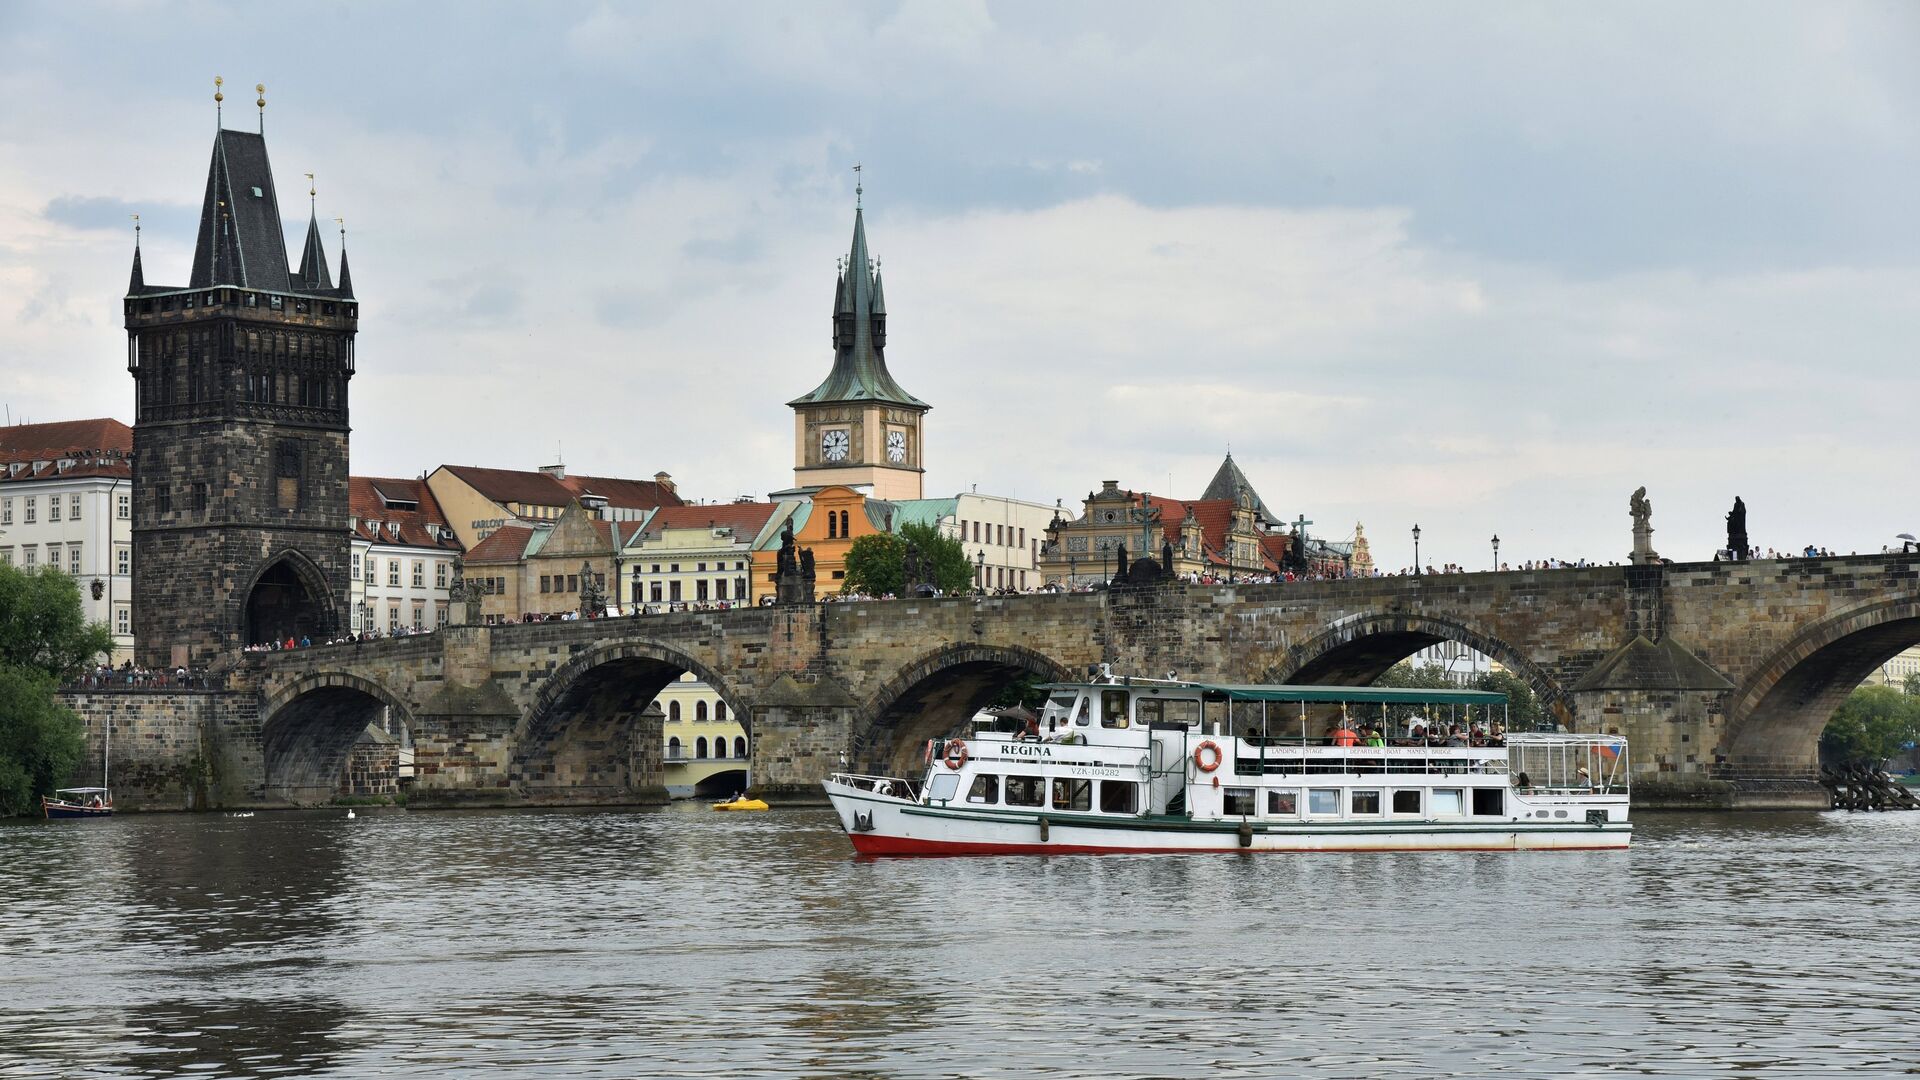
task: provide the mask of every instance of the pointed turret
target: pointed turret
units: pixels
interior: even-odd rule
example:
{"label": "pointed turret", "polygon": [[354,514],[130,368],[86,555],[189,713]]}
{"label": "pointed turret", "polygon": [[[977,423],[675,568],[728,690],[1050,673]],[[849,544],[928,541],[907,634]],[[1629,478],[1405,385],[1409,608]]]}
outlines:
{"label": "pointed turret", "polygon": [[350,299],[354,298],[347,253],[343,238],[339,275],[339,284],[336,291],[338,296],[345,299]]}
{"label": "pointed turret", "polygon": [[217,285],[284,291],[293,290],[271,169],[262,135],[221,129],[217,134],[211,158],[189,288]]}
{"label": "pointed turret", "polygon": [[128,293],[130,296],[141,293],[145,288],[140,246],[137,240],[133,256]]}
{"label": "pointed turret", "polygon": [[879,279],[869,255],[862,210],[857,209],[848,259],[837,283],[834,322],[835,363],[826,380],[811,392],[788,403],[794,406],[835,402],[868,401],[885,402],[923,410],[929,406],[903,390],[888,372],[885,362],[885,306]]}
{"label": "pointed turret", "polygon": [[302,289],[311,292],[327,291],[333,288],[329,273],[316,215],[310,214],[310,222],[297,275]]}

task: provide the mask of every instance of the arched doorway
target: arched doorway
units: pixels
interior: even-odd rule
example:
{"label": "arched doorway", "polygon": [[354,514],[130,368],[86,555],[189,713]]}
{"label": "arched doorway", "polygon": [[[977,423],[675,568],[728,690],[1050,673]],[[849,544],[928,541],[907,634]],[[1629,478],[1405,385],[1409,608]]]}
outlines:
{"label": "arched doorway", "polygon": [[270,563],[256,579],[245,600],[242,634],[243,644],[250,645],[277,641],[325,638],[333,629],[332,607],[324,577],[312,563],[294,553],[288,553]]}

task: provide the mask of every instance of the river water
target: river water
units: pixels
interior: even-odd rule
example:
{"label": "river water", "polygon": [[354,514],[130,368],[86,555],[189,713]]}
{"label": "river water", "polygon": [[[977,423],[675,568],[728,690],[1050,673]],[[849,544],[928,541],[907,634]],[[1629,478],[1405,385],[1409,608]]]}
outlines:
{"label": "river water", "polygon": [[1920,1069],[1918,815],[1643,816],[1629,853],[1148,856],[856,861],[826,810],[730,815],[679,806],[630,812],[320,812],[0,825],[0,1077],[656,1077],[1569,1076],[1611,1074],[1690,1076],[1903,1075]]}

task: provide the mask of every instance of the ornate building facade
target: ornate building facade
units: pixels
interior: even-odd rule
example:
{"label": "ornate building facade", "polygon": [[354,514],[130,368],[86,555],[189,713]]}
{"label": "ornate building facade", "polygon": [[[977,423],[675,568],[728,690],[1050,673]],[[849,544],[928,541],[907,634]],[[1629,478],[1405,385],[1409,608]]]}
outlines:
{"label": "ornate building facade", "polygon": [[347,624],[342,609],[349,595],[348,472],[349,393],[359,313],[343,245],[337,285],[330,274],[315,213],[311,218],[299,268],[290,269],[271,168],[262,134],[220,129],[214,140],[188,284],[147,285],[137,244],[123,310],[136,407],[133,429],[133,629],[140,663],[152,666],[199,665],[254,641],[329,635]]}

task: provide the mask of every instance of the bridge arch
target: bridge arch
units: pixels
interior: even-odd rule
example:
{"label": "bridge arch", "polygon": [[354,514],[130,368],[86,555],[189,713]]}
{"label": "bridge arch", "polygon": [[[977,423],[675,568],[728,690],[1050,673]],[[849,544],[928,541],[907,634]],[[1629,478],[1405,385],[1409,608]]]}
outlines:
{"label": "bridge arch", "polygon": [[406,705],[378,683],[346,672],[320,672],[304,676],[270,697],[262,709],[261,736],[266,799],[302,806],[329,803],[339,792],[348,752],[370,725],[381,722],[383,710],[391,710],[388,718],[410,731],[414,721]]}
{"label": "bridge arch", "polygon": [[1072,678],[1067,668],[1043,654],[1023,646],[951,643],[927,652],[897,671],[861,707],[849,760],[856,770],[895,776],[912,775],[920,766],[920,748],[926,739],[951,733],[1011,682],[1027,674],[1047,681]]}
{"label": "bridge arch", "polygon": [[662,783],[663,754],[660,715],[648,707],[668,685],[689,671],[713,688],[744,728],[750,725],[750,715],[731,683],[698,658],[672,647],[649,641],[610,642],[582,651],[548,675],[517,734],[509,767],[509,784],[523,795],[549,801],[620,803],[657,795]]}
{"label": "bridge arch", "polygon": [[1817,764],[1819,735],[1841,703],[1872,671],[1902,651],[1920,643],[1920,598],[1901,598],[1855,608],[1811,624],[1769,656],[1728,698],[1725,752],[1734,769],[1811,769]]}
{"label": "bridge arch", "polygon": [[1446,641],[1458,642],[1500,663],[1528,684],[1542,704],[1561,722],[1572,726],[1573,711],[1570,698],[1553,677],[1515,646],[1494,635],[1447,617],[1404,613],[1364,613],[1337,620],[1318,635],[1290,649],[1282,663],[1268,673],[1265,680],[1286,683],[1366,686],[1403,660],[1428,647]]}

